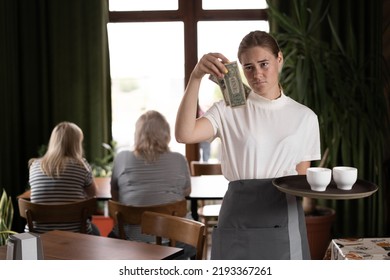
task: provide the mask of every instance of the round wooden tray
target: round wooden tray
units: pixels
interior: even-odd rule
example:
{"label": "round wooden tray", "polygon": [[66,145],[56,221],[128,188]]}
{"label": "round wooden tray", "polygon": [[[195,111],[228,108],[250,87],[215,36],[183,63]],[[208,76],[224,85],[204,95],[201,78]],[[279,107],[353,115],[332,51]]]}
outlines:
{"label": "round wooden tray", "polygon": [[312,191],[306,179],[306,175],[294,175],[292,176],[288,176],[277,178],[273,180],[273,184],[281,191],[292,195],[297,196],[312,198],[327,199],[337,199],[341,200],[354,199],[362,198],[370,196],[378,190],[378,186],[372,183],[362,180],[358,179],[353,186],[351,190],[342,190],[338,189],[333,179],[325,191],[321,192],[316,191]]}

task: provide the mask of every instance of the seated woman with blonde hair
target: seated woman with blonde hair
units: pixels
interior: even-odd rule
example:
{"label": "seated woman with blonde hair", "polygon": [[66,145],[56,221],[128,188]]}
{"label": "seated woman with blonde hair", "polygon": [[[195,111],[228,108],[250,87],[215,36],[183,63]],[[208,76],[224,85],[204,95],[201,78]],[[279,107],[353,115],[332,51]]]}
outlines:
{"label": "seated woman with blonde hair", "polygon": [[[69,122],[60,122],[52,131],[47,150],[43,157],[39,158],[33,158],[29,160],[29,182],[31,189],[31,202],[38,203],[67,203],[82,200],[96,195],[96,188],[93,180],[91,167],[83,156],[83,132],[76,124]],[[79,223],[64,223],[60,224],[38,224],[35,229],[40,232],[44,232],[57,229],[60,230],[79,231]],[[88,220],[87,233],[96,235],[100,235],[99,230]],[[26,225],[26,232],[28,230]]]}
{"label": "seated woman with blonde hair", "polygon": [[[170,151],[168,146],[171,139],[169,125],[165,118],[161,113],[152,110],[147,112],[140,116],[136,123],[134,147],[134,151],[123,151],[118,153],[115,158],[111,182],[111,189],[112,199],[126,205],[141,206],[159,205],[181,200],[190,194],[191,190],[190,174],[186,158],[182,154]],[[147,242],[154,242],[154,237],[141,234],[139,225],[125,225],[126,239]],[[116,237],[118,233],[115,226],[109,236]]]}

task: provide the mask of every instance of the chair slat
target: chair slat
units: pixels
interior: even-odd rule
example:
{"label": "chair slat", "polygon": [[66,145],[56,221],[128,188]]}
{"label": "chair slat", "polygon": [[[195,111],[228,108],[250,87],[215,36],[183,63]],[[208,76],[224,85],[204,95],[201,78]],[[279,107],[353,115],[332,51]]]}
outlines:
{"label": "chair slat", "polygon": [[173,246],[176,241],[185,243],[196,248],[196,259],[199,260],[203,258],[203,250],[205,239],[205,226],[203,223],[181,217],[180,217],[147,211],[142,214],[141,233],[151,235],[161,238],[168,238]]}
{"label": "chair slat", "polygon": [[33,222],[50,224],[51,223],[59,224],[64,223],[71,223],[76,222],[80,223],[80,232],[86,233],[87,229],[87,219],[96,212],[97,202],[97,198],[90,198],[88,199],[70,203],[46,204],[48,203],[35,203],[23,198],[19,198],[18,203],[20,216],[26,219],[30,231],[35,232],[34,226]]}
{"label": "chair slat", "polygon": [[109,214],[114,220],[118,227],[119,235],[120,239],[126,239],[124,228],[125,224],[138,225],[142,224],[141,223],[142,214],[146,211],[150,211],[154,212],[163,213],[170,215],[173,215],[181,217],[185,217],[187,213],[187,202],[184,198],[183,200],[165,204],[146,206],[140,206],[126,205],[113,200],[109,200],[108,204],[109,210]]}

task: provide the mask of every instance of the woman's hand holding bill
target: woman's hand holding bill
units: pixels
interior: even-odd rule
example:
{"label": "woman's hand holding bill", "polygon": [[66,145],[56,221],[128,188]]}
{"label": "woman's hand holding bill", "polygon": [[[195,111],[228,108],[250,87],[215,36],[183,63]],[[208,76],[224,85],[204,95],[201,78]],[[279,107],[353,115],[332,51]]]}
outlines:
{"label": "woman's hand holding bill", "polygon": [[208,53],[203,56],[195,67],[192,73],[193,78],[201,79],[204,75],[209,74],[211,74],[219,78],[223,78],[223,75],[227,73],[227,69],[224,64],[229,62],[229,60],[223,55],[219,53]]}

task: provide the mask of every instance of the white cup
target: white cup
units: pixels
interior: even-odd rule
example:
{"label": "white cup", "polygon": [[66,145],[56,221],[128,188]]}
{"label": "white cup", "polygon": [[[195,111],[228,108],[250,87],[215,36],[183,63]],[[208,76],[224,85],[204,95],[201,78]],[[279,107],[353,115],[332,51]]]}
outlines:
{"label": "white cup", "polygon": [[311,188],[311,190],[320,192],[325,191],[331,180],[332,176],[332,170],[328,168],[316,167],[311,167],[307,169],[306,173],[306,177],[309,184]]}
{"label": "white cup", "polygon": [[336,184],[338,189],[345,190],[351,190],[353,186],[357,179],[357,168],[353,167],[341,166],[336,166],[338,167],[333,167],[333,180],[334,180]]}

